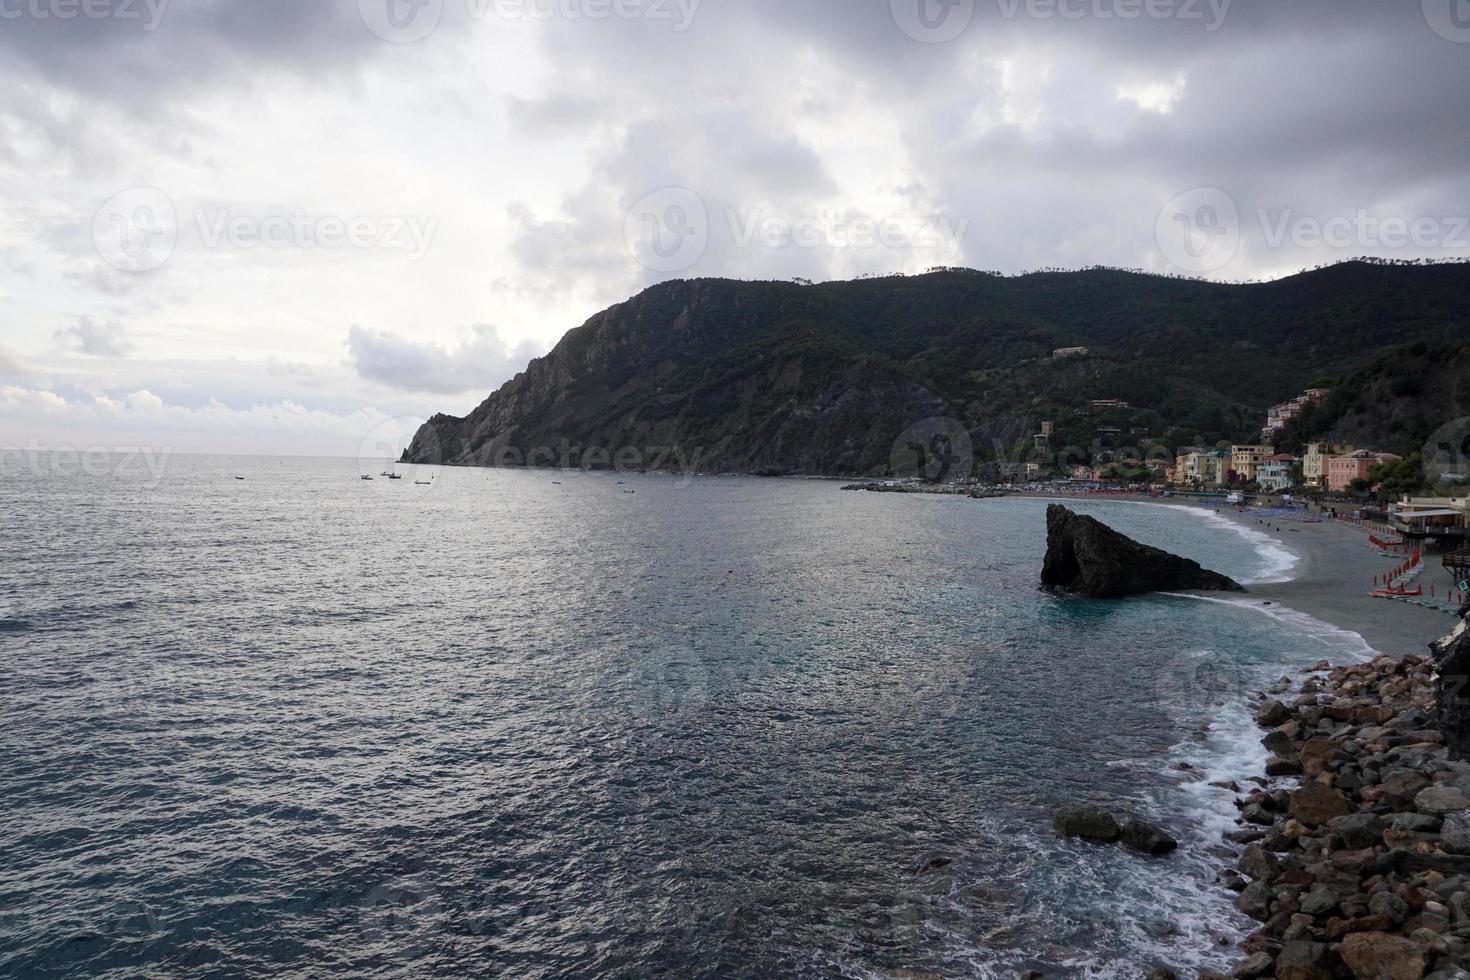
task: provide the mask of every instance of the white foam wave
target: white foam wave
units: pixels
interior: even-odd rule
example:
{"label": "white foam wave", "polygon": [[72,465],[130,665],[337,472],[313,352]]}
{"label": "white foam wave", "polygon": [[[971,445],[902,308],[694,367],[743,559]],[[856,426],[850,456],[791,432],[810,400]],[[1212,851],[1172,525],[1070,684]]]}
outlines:
{"label": "white foam wave", "polygon": [[1295,570],[1301,559],[1300,555],[1269,535],[1232,519],[1213,509],[1183,505],[1162,505],[1194,515],[1214,526],[1229,530],[1239,535],[1252,545],[1261,559],[1264,566],[1254,576],[1245,580],[1244,584],[1276,584],[1291,581],[1295,576]]}

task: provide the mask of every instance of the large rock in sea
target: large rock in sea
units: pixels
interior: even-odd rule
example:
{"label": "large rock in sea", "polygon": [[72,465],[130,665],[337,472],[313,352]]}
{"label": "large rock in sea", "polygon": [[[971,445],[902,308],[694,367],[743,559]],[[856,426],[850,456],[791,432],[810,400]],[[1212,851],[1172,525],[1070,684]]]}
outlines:
{"label": "large rock in sea", "polygon": [[1439,726],[1445,738],[1450,758],[1456,760],[1470,759],[1470,620],[1462,620],[1454,631],[1430,646],[1437,662],[1437,706]]}
{"label": "large rock in sea", "polygon": [[1051,505],[1047,512],[1048,548],[1042,574],[1043,583],[1090,597],[1116,598],[1153,592],[1194,590],[1244,592],[1244,588],[1226,576],[1205,569],[1195,562],[1134,541],[1091,517],[1077,514],[1060,505]]}

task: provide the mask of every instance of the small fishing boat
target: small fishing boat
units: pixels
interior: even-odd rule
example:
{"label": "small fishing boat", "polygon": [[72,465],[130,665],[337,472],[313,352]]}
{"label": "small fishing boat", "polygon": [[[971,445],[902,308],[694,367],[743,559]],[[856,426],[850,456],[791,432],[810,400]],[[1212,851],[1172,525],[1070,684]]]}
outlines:
{"label": "small fishing boat", "polygon": [[233,478],[238,481],[245,481],[246,477],[237,475]]}
{"label": "small fishing boat", "polygon": [[404,476],[394,473],[387,474],[387,478],[391,480],[402,480]]}
{"label": "small fishing boat", "polygon": [[368,474],[364,474],[359,478],[364,481],[373,481],[374,477]]}

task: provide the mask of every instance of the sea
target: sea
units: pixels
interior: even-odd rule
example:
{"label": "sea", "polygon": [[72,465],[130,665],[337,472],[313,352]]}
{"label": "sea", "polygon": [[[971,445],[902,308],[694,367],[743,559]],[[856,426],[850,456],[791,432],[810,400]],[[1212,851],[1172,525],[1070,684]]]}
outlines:
{"label": "sea", "polygon": [[[1234,794],[1209,783],[1258,774],[1266,758],[1248,711],[1252,693],[1319,660],[1368,657],[1360,637],[1250,597],[1218,602],[1168,594],[1111,603],[1073,598],[1039,588],[1047,501],[856,493],[830,481],[402,467],[395,482],[354,460],[120,455],[0,459],[0,830],[0,975],[31,977],[320,976],[1010,978],[1030,968],[1054,977],[1136,977],[1151,967],[1227,968],[1247,927],[1216,875],[1233,860],[1220,835],[1235,826]],[[1126,533],[1252,583],[1289,579],[1297,558],[1257,531],[1196,508],[1079,499],[1068,503]],[[1162,824],[1182,842],[1166,859],[1054,837],[1052,814],[1068,802],[1091,802]]]}

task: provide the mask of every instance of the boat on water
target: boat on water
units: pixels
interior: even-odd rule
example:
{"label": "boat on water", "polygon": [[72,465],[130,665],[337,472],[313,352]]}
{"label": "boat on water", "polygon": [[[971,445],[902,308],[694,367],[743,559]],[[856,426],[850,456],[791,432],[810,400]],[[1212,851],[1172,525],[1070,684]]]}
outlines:
{"label": "boat on water", "polygon": [[238,481],[245,481],[246,477],[237,475],[234,479]]}
{"label": "boat on water", "polygon": [[364,474],[359,478],[364,481],[373,481],[374,477],[368,474]]}
{"label": "boat on water", "polygon": [[432,481],[415,481],[415,486],[428,486],[432,485]]}
{"label": "boat on water", "polygon": [[388,473],[384,475],[386,475],[388,479],[393,480],[402,480],[404,476],[394,473]]}

